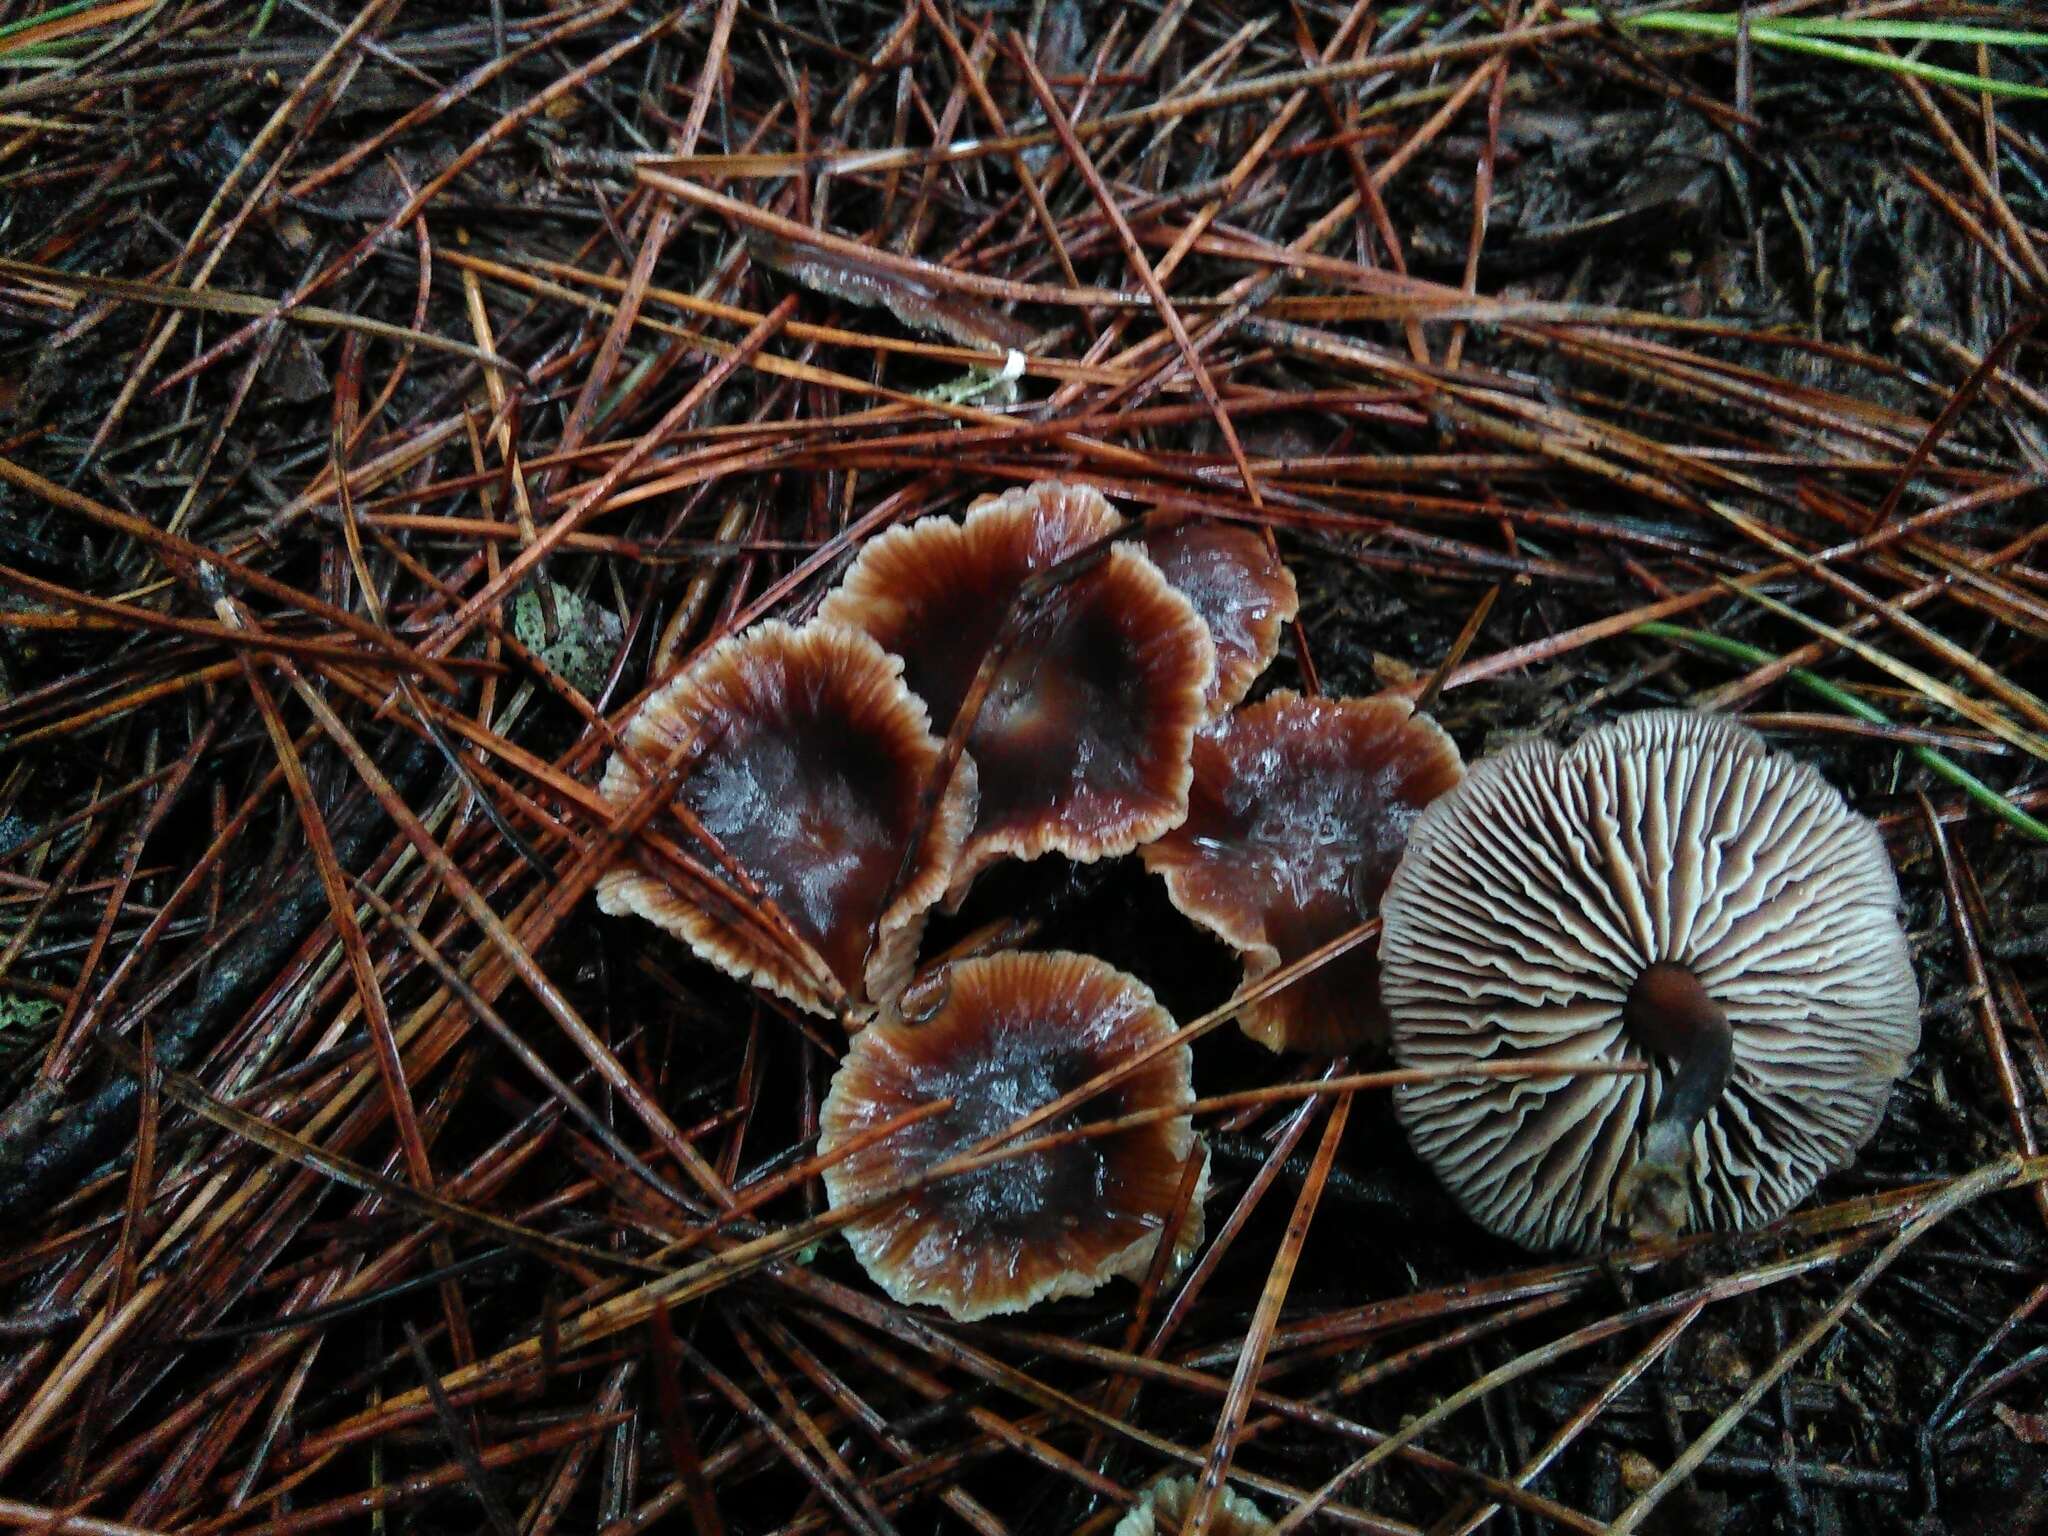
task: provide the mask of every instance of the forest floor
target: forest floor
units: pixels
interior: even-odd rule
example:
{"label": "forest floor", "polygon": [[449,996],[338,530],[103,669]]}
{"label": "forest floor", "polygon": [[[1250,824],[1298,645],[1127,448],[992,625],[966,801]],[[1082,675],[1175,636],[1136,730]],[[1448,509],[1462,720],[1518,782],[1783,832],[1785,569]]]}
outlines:
{"label": "forest floor", "polygon": [[[47,1531],[1104,1532],[1156,1477],[1219,1467],[1272,1517],[1323,1489],[1317,1527],[1391,1533],[2048,1531],[2048,1042],[2048,557],[2048,18],[2017,5],[1874,5],[1875,31],[1799,32],[1815,4],[1653,27],[1628,8],[940,0],[565,0],[560,6],[0,0],[0,1525]],[[1213,1155],[1204,1258],[1188,1272],[967,1326],[884,1300],[829,1229],[812,1143],[842,1031],[732,983],[647,924],[602,916],[588,894],[612,844],[591,787],[631,706],[660,675],[760,616],[802,619],[878,530],[1048,476],[1095,485],[1132,517],[1208,516],[1271,530],[1301,589],[1300,624],[1259,686],[1425,693],[1466,758],[1654,706],[1734,712],[1876,819],[1897,868],[1924,1008],[1922,1045],[1863,1155],[1774,1227],[1557,1259],[1487,1237],[1440,1194],[1376,1089],[1220,1030],[1196,1048],[1198,1093],[1275,1092],[1201,1121]],[[1000,925],[1033,947],[1083,947],[1142,977],[1183,1022],[1222,1006],[1239,973],[1134,860],[1077,868],[1055,860],[998,871],[927,949]]]}

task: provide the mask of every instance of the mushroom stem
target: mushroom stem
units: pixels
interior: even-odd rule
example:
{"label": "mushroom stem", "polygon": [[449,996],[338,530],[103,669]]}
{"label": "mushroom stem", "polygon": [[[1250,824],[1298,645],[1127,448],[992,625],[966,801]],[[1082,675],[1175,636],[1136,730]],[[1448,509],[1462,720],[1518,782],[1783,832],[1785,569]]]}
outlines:
{"label": "mushroom stem", "polygon": [[1690,1158],[1693,1130],[1723,1094],[1732,1066],[1732,1030],[1725,1015],[1690,968],[1681,964],[1661,960],[1648,966],[1636,979],[1623,1005],[1623,1019],[1633,1037],[1645,1049],[1677,1061],[1676,1081],[1645,1135],[1640,1157],[1617,1189],[1616,1218],[1636,1238],[1671,1236],[1682,1230],[1688,1203],[1684,1177]]}

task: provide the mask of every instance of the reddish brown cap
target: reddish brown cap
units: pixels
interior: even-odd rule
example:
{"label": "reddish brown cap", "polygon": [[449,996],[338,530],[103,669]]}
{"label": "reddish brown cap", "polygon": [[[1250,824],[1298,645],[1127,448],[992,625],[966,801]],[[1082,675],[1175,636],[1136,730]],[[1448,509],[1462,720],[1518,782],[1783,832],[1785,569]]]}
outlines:
{"label": "reddish brown cap", "polygon": [[[1199,616],[1138,547],[1118,544],[1098,565],[1047,595],[990,684],[967,744],[979,776],[979,813],[954,875],[956,899],[979,870],[1006,854],[1027,860],[1055,851],[1081,862],[1122,855],[1178,823],[1185,812],[1190,748],[1214,665],[1214,648]],[[904,660],[906,681],[931,709],[935,731],[947,732],[1027,578],[1111,535],[1122,523],[1105,499],[1090,488],[1045,482],[981,503],[959,524],[935,516],[888,532],[871,541],[821,608],[821,618],[858,627]]]}
{"label": "reddish brown cap", "polygon": [[[1143,984],[1092,956],[1053,952],[1003,954],[956,963],[943,973],[941,1001],[920,1023],[884,1018],[855,1037],[832,1082],[821,1116],[820,1150],[828,1154],[866,1130],[935,1100],[952,1099],[952,1108],[900,1129],[829,1167],[823,1177],[834,1209],[869,1197],[982,1141],[1175,1033],[1176,1025]],[[869,1277],[900,1302],[937,1305],[961,1321],[1023,1310],[1043,1300],[1091,1293],[1115,1275],[1141,1275],[1153,1258],[1189,1157],[1202,1155],[1189,1116],[1183,1114],[1000,1161],[917,1191],[847,1225],[846,1234]],[[1027,1135],[1033,1138],[1146,1110],[1193,1104],[1191,1051],[1180,1045],[1120,1082]],[[1181,1238],[1189,1250],[1200,1240],[1200,1191]]]}
{"label": "reddish brown cap", "polygon": [[[928,824],[908,871],[898,872],[922,816],[922,798],[943,756],[921,702],[903,685],[900,662],[858,631],[835,625],[766,623],[717,645],[647,699],[622,733],[637,762],[613,756],[599,790],[612,803],[629,802],[676,747],[695,734],[706,743],[679,780],[677,797],[814,950],[849,1001],[855,1023],[898,994],[909,977],[926,916],[943,891],[973,811],[974,767],[965,759]],[[713,893],[630,862],[607,873],[598,884],[598,905],[609,914],[638,913],[680,937],[711,964],[815,1012],[834,1011],[814,969],[734,910],[731,893]],[[677,844],[715,874],[725,873],[708,848],[669,824]]]}
{"label": "reddish brown cap", "polygon": [[1209,629],[1217,654],[1217,671],[1207,695],[1208,718],[1216,719],[1240,702],[1276,655],[1282,630],[1298,613],[1298,593],[1293,575],[1258,533],[1240,526],[1191,519],[1145,536],[1145,550],[1173,586],[1187,596]]}
{"label": "reddish brown cap", "polygon": [[[1184,824],[1142,851],[1147,867],[1163,877],[1174,904],[1241,952],[1247,981],[1253,981],[1325,944],[1374,914],[1421,809],[1460,780],[1464,770],[1456,746],[1438,726],[1397,695],[1352,699],[1306,698],[1285,690],[1233,715],[1196,739],[1190,811]],[[1379,1000],[1375,946],[1364,943],[1240,1014],[1243,1031],[1271,1049],[1336,1054],[1385,1038],[1388,1020]]]}

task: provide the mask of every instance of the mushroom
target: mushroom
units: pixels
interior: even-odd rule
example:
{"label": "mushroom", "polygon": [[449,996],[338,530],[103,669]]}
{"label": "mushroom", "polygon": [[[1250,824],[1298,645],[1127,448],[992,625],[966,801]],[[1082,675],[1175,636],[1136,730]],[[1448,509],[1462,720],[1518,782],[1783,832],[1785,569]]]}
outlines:
{"label": "mushroom", "polygon": [[[733,894],[677,878],[650,860],[623,863],[600,878],[597,902],[608,914],[638,913],[685,940],[705,960],[813,1012],[835,1012],[820,962],[857,1024],[899,993],[910,976],[926,916],[943,891],[973,811],[973,765],[964,759],[933,810],[925,798],[944,756],[921,702],[903,685],[901,663],[853,628],[817,623],[798,629],[771,621],[720,643],[651,695],[623,729],[626,751],[609,760],[599,792],[613,804],[633,801],[658,767],[687,741],[702,744],[685,762],[673,795],[775,907],[812,955],[795,954],[742,914]],[[676,845],[724,882],[731,878],[707,846],[684,831]]]}
{"label": "mushroom", "polygon": [[[978,872],[1006,854],[1028,860],[1055,851],[1082,863],[1122,855],[1178,823],[1186,812],[1190,740],[1204,717],[1204,694],[1214,669],[1214,647],[1197,613],[1137,546],[1118,544],[1098,563],[1035,600],[983,696],[966,745],[979,773],[979,812],[955,871],[952,898],[957,902]],[[1123,522],[1100,494],[1089,488],[1044,482],[978,504],[960,524],[938,516],[883,533],[867,545],[821,608],[820,618],[857,627],[904,660],[906,680],[930,708],[937,730],[948,730],[1028,578],[1116,534]]]}
{"label": "mushroom", "polygon": [[1532,1079],[1441,1078],[1397,1089],[1394,1106],[1416,1149],[1477,1221],[1530,1247],[1589,1250],[1612,1228],[1636,1237],[1757,1225],[1779,1216],[1869,1139],[1919,1037],[1917,988],[1899,918],[1897,880],[1876,829],[1815,772],[1725,719],[1656,710],[1594,730],[1568,750],[1530,742],[1488,759],[1421,817],[1383,903],[1382,994],[1393,1017],[1393,1051],[1403,1067],[1439,1067],[1541,1054],[1597,1063],[1653,1062],[1652,1073]]}
{"label": "mushroom", "polygon": [[[1183,1529],[1200,1481],[1195,1477],[1164,1478],[1151,1486],[1117,1524],[1111,1536],[1176,1536]],[[1227,1483],[1219,1489],[1208,1530],[1212,1536],[1266,1536],[1274,1527],[1253,1502],[1239,1495]]]}
{"label": "mushroom", "polygon": [[[1399,695],[1346,699],[1309,698],[1281,690],[1198,736],[1188,818],[1141,853],[1148,868],[1163,877],[1174,906],[1240,951],[1248,983],[1300,958],[1374,915],[1416,820],[1428,804],[1460,781],[1464,769],[1456,746],[1440,728]],[[1240,1028],[1269,1049],[1336,1054],[1385,1039],[1387,1020],[1378,995],[1378,963],[1370,946],[1362,944],[1239,1013]]]}
{"label": "mushroom", "polygon": [[[956,962],[937,975],[936,1000],[919,1019],[885,1018],[855,1036],[832,1081],[821,1115],[820,1151],[828,1155],[867,1130],[941,1098],[952,1107],[892,1132],[826,1168],[823,1179],[833,1209],[861,1201],[975,1145],[1175,1033],[1176,1025],[1141,982],[1092,957],[1063,952],[1001,954]],[[1189,1157],[1203,1155],[1187,1112],[994,1162],[921,1188],[850,1222],[845,1233],[869,1277],[899,1302],[935,1304],[960,1321],[1018,1311],[1047,1299],[1090,1294],[1114,1276],[1140,1276],[1153,1259]],[[1186,1109],[1193,1101],[1191,1052],[1183,1045],[1165,1052],[1118,1083],[1026,1134],[1029,1139],[1146,1110]],[[1178,1246],[1189,1251],[1200,1238],[1200,1189]]]}
{"label": "mushroom", "polygon": [[1217,652],[1217,670],[1206,697],[1208,717],[1213,721],[1238,704],[1277,654],[1282,630],[1298,613],[1298,592],[1292,574],[1265,540],[1252,530],[1228,524],[1189,519],[1145,534],[1144,549],[1172,585],[1187,596],[1207,626]]}

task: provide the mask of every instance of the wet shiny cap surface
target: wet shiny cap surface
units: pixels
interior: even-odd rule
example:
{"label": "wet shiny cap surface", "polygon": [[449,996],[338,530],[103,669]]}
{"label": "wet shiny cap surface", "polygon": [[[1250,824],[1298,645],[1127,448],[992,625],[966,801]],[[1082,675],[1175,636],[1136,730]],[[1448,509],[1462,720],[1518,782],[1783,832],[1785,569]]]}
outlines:
{"label": "wet shiny cap surface", "polygon": [[[956,775],[920,838],[921,797],[935,778],[942,753],[923,706],[903,684],[899,663],[859,631],[824,623],[797,629],[772,621],[720,643],[648,699],[622,732],[630,753],[612,757],[599,788],[607,800],[623,804],[685,741],[702,743],[675,786],[675,797],[782,913],[850,1003],[857,1022],[907,983],[925,916],[943,891],[973,809],[973,764]],[[831,991],[803,961],[735,909],[736,890],[712,891],[656,860],[637,858],[612,870],[598,883],[598,903],[607,913],[637,913],[675,934],[715,966],[815,1012],[833,1012]],[[721,864],[675,817],[658,814],[652,826],[730,886]],[[919,843],[906,871],[898,872],[913,838]]]}
{"label": "wet shiny cap surface", "polygon": [[[866,1130],[934,1100],[951,1098],[952,1107],[859,1150],[825,1171],[825,1186],[834,1209],[869,1196],[976,1144],[1174,1033],[1174,1023],[1141,982],[1090,956],[1054,952],[1001,954],[951,965],[921,1023],[881,1020],[855,1037],[830,1086],[821,1117],[820,1151],[828,1154]],[[998,1162],[921,1190],[850,1224],[845,1233],[869,1276],[897,1301],[935,1305],[959,1320],[1016,1312],[1050,1298],[1089,1294],[1114,1276],[1141,1274],[1154,1255],[1189,1156],[1200,1154],[1189,1116],[1183,1114]],[[1037,1136],[1149,1109],[1192,1104],[1191,1053],[1180,1045],[1113,1087],[1027,1134]],[[1199,1240],[1199,1192],[1181,1243]]]}
{"label": "wet shiny cap surface", "polygon": [[[1404,698],[1323,699],[1282,692],[1232,715],[1196,738],[1189,815],[1182,825],[1142,851],[1147,868],[1163,877],[1175,906],[1239,950],[1250,982],[1322,946],[1373,916],[1423,807],[1458,783],[1464,770],[1454,742]],[[1240,1014],[1244,1032],[1272,1049],[1335,1054],[1384,1039],[1387,1020],[1379,1002],[1376,946],[1367,941]]]}
{"label": "wet shiny cap surface", "polygon": [[[1203,717],[1216,653],[1201,619],[1138,546],[1117,544],[1097,562],[1039,599],[983,697],[967,747],[979,774],[979,810],[955,874],[956,897],[979,870],[1004,855],[1028,859],[1055,852],[1083,862],[1124,854],[1177,823],[1185,812],[1190,742]],[[1045,482],[979,504],[961,524],[938,516],[882,534],[867,546],[821,609],[821,618],[858,628],[904,660],[906,681],[927,705],[939,735],[948,731],[1026,581],[1115,533],[1123,521],[1093,489]]]}
{"label": "wet shiny cap surface", "polygon": [[1145,550],[1172,586],[1188,598],[1208,628],[1216,650],[1217,669],[1206,696],[1207,715],[1214,720],[1238,704],[1277,655],[1283,629],[1298,615],[1298,593],[1293,575],[1257,531],[1236,525],[1191,519],[1145,536]]}
{"label": "wet shiny cap surface", "polygon": [[1653,1074],[1533,1080],[1443,1080],[1396,1089],[1395,1108],[1417,1150],[1480,1223],[1534,1248],[1590,1249],[1599,1245],[1673,1077],[1623,1017],[1639,977],[1660,962],[1689,972],[1732,1028],[1732,1067],[1718,1099],[1696,1124],[1674,1204],[1684,1229],[1739,1229],[1780,1215],[1870,1138],[1919,1038],[1917,987],[1899,917],[1896,875],[1876,829],[1815,772],[1730,720],[1659,710],[1600,727],[1568,749],[1536,741],[1489,758],[1423,816],[1384,900],[1383,985],[1399,1064],[1417,1067],[1557,1054],[1597,1062],[1657,1060]]}

